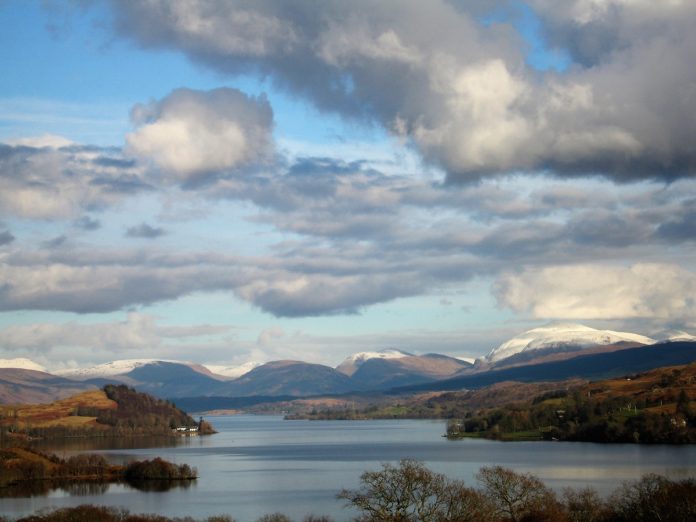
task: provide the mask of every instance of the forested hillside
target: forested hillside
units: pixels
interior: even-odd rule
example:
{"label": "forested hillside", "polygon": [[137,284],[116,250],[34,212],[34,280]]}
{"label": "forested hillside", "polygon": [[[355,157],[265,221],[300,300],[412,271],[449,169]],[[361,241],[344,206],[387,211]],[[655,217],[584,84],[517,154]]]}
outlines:
{"label": "forested hillside", "polygon": [[107,385],[101,390],[86,392],[67,399],[44,405],[0,405],[0,441],[6,444],[20,439],[101,436],[166,435],[177,433],[199,433],[199,424],[203,424],[200,433],[212,433],[212,428],[206,422],[200,423],[168,401],[159,399],[136,391],[124,385]]}

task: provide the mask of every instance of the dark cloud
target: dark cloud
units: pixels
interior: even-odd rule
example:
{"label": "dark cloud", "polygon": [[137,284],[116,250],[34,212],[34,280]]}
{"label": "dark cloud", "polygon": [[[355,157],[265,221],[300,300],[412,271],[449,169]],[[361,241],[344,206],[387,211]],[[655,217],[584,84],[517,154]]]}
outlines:
{"label": "dark cloud", "polygon": [[681,215],[671,220],[659,225],[656,232],[657,236],[671,242],[692,241],[696,241],[696,209],[692,205],[696,205],[696,201],[691,201],[692,208]]}
{"label": "dark cloud", "polygon": [[83,230],[89,231],[93,231],[101,228],[101,223],[99,220],[91,218],[90,216],[84,216],[74,221],[74,226]]}
{"label": "dark cloud", "polygon": [[97,176],[90,180],[90,184],[108,191],[126,195],[155,190],[154,186],[145,182],[136,175],[123,174],[115,176]]}
{"label": "dark cloud", "polygon": [[105,167],[110,167],[124,169],[135,167],[136,164],[134,160],[102,156],[93,160],[93,162],[96,166]]}
{"label": "dark cloud", "polygon": [[12,242],[16,239],[14,235],[8,230],[3,230],[5,231],[0,231],[0,246],[3,246],[8,244]]}
{"label": "dark cloud", "polygon": [[132,227],[128,228],[126,232],[126,236],[134,238],[155,239],[161,237],[167,233],[165,229],[158,227],[154,227],[148,224],[143,222],[142,224]]}
{"label": "dark cloud", "polygon": [[61,235],[48,240],[47,240],[42,243],[45,248],[49,249],[53,249],[58,248],[62,246],[68,241],[68,237],[65,235]]}
{"label": "dark cloud", "polygon": [[688,2],[674,2],[666,6],[645,2],[573,0],[569,5],[543,0],[529,0],[552,46],[567,50],[574,61],[566,71],[541,73],[525,65],[524,41],[510,23],[481,24],[480,17],[503,2],[356,2],[328,1],[315,5],[300,1],[244,1],[191,3],[184,1],[158,0],[145,3],[112,2],[118,32],[145,46],[178,49],[199,63],[228,74],[257,74],[272,79],[280,88],[306,98],[321,109],[382,126],[413,145],[426,160],[446,168],[451,180],[476,180],[490,175],[545,170],[561,177],[600,175],[622,182],[643,179],[673,180],[696,175],[696,121],[691,117],[695,99],[687,86],[696,83],[696,68],[686,66],[696,52],[696,8]]}

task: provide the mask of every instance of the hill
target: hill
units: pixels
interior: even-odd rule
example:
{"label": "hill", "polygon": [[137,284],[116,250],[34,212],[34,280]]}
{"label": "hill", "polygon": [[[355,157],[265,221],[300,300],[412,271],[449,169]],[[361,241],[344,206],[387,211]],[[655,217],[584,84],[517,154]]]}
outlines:
{"label": "hill", "polygon": [[0,406],[0,437],[4,443],[29,438],[61,438],[71,436],[172,435],[172,430],[181,427],[197,428],[199,423],[169,402],[133,390],[123,385],[108,385],[104,389],[86,392],[48,404]]}
{"label": "hill", "polygon": [[[460,420],[451,422],[448,427],[448,437],[484,436],[494,438],[519,438],[567,440],[600,442],[687,443],[696,443],[696,363],[687,366],[667,367],[620,378],[597,381],[575,386],[561,387],[519,402],[492,408],[470,408],[462,415],[458,412]],[[443,402],[457,402],[459,398],[452,393],[433,400]]]}
{"label": "hill", "polygon": [[306,363],[299,361],[274,361],[257,367],[236,380],[227,382],[220,388],[225,396],[280,395],[295,396],[329,394],[349,392],[353,389],[350,378],[330,367],[322,365]]}
{"label": "hill", "polygon": [[72,396],[83,391],[97,388],[94,384],[77,382],[37,370],[18,368],[0,368],[0,404],[22,403],[26,404],[47,402]]}
{"label": "hill", "polygon": [[399,386],[439,380],[449,377],[466,368],[470,368],[473,365],[458,359],[438,354],[427,354],[422,356],[408,355],[400,357],[376,357],[365,360],[351,373],[351,381],[354,390],[383,390]]}

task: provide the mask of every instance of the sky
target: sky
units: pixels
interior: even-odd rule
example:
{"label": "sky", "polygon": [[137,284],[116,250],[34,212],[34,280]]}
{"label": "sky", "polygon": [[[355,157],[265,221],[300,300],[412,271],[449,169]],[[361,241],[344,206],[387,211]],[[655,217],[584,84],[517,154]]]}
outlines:
{"label": "sky", "polygon": [[0,358],[26,357],[55,370],[132,358],[172,359],[227,366],[289,358],[334,365],[353,352],[387,349],[477,357],[522,331],[547,323],[570,322],[658,337],[667,329],[696,333],[696,37],[696,3],[689,0],[541,0],[209,1],[201,0],[65,1],[1,0],[0,5],[0,263]]}

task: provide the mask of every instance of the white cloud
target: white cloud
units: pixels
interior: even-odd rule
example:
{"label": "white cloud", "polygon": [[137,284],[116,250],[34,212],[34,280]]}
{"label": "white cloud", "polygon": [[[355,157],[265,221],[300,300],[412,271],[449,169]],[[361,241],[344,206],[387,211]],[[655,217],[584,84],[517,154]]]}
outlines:
{"label": "white cloud", "polygon": [[68,139],[58,135],[48,134],[44,134],[39,136],[18,138],[5,141],[8,145],[17,146],[26,146],[36,148],[42,148],[47,147],[56,149],[57,148],[65,147],[75,145],[75,143]]}
{"label": "white cloud", "polygon": [[[410,142],[427,160],[446,169],[452,178],[473,180],[518,171],[550,171],[560,176],[602,175],[616,180],[692,178],[696,159],[693,91],[688,87],[696,81],[696,68],[688,66],[696,50],[694,2],[676,1],[657,3],[644,0],[574,0],[570,6],[547,0],[528,0],[542,20],[542,32],[550,34],[550,45],[567,51],[574,61],[567,70],[540,72],[526,64],[524,39],[511,23],[482,24],[478,20],[505,2],[398,2],[325,1],[311,7],[294,4],[291,10],[282,2],[255,2],[191,3],[184,0],[155,0],[147,3],[113,2],[120,32],[143,44],[180,50],[196,61],[226,74],[255,73],[271,78],[283,88],[314,103],[320,109],[379,124]],[[248,47],[237,42],[239,34],[253,34]],[[178,125],[164,127],[174,134],[185,134]],[[147,145],[159,149],[161,142],[152,138]]]}
{"label": "white cloud", "polygon": [[260,333],[257,339],[257,344],[261,346],[267,346],[271,344],[274,339],[279,339],[284,337],[285,333],[283,329],[279,326],[271,326]]}
{"label": "white cloud", "polygon": [[696,273],[673,264],[653,263],[638,263],[629,267],[589,264],[549,267],[538,269],[527,269],[521,272],[504,274],[498,279],[495,288],[499,304],[540,319],[589,319],[606,320],[646,319],[695,325],[696,308]]}
{"label": "white cloud", "polygon": [[252,98],[235,89],[222,88],[205,92],[178,88],[162,100],[145,105],[137,105],[132,112],[134,123],[138,126],[137,130],[126,136],[127,152],[139,158],[151,161],[163,170],[165,177],[172,175],[176,181],[185,181],[206,173],[222,171],[265,161],[273,154],[272,130],[273,115],[270,105],[264,97]]}

